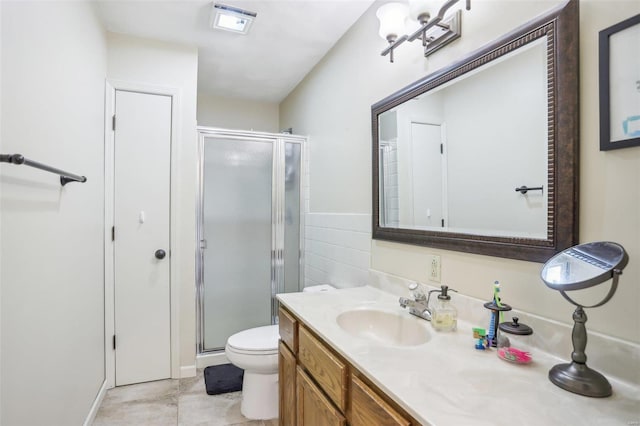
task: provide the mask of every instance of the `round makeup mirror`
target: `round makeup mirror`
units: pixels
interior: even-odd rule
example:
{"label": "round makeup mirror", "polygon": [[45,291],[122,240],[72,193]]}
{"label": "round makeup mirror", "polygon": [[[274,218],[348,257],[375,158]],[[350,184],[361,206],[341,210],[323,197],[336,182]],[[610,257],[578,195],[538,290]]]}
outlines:
{"label": "round makeup mirror", "polygon": [[[593,397],[606,397],[612,394],[611,385],[604,376],[586,365],[587,357],[585,353],[587,338],[585,323],[587,318],[584,308],[591,308],[600,306],[609,301],[616,291],[619,277],[628,262],[628,256],[623,247],[617,243],[609,242],[593,242],[575,246],[565,250],[551,258],[542,268],[541,277],[545,284],[549,287],[560,292],[565,299],[577,307],[573,315],[574,325],[572,335],[573,347],[572,362],[567,364],[558,364],[549,371],[549,378],[551,382],[568,391],[582,395]],[[612,279],[610,290],[603,300],[593,305],[585,306],[576,302],[566,294],[566,291],[585,289],[605,282]]]}

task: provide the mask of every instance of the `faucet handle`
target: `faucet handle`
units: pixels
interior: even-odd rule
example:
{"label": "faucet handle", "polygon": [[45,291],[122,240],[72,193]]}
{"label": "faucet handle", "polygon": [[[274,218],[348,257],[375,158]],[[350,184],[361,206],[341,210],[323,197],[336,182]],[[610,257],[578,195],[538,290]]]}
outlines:
{"label": "faucet handle", "polygon": [[417,282],[411,282],[408,287],[415,301],[421,302],[426,300],[426,296],[424,292]]}

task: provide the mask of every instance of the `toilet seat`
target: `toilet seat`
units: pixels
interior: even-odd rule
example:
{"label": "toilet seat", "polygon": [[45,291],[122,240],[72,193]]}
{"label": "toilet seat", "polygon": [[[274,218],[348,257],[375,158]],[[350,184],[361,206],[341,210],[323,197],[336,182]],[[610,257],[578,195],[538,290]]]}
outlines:
{"label": "toilet seat", "polygon": [[279,330],[278,325],[271,325],[245,330],[237,333],[228,338],[227,343],[227,347],[236,353],[248,355],[268,355],[277,354],[278,350]]}
{"label": "toilet seat", "polygon": [[240,349],[227,344],[225,350],[233,352],[237,354],[252,356],[257,356],[274,355],[278,353],[278,350],[257,351]]}

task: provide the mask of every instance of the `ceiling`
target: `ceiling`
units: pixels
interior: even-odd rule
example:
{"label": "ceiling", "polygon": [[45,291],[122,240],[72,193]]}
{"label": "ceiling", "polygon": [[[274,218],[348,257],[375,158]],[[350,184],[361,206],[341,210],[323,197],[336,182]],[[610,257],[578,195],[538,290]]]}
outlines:
{"label": "ceiling", "polygon": [[96,3],[97,12],[108,31],[168,42],[175,42],[198,47],[198,91],[218,96],[278,103],[285,98],[364,12],[374,0],[217,0],[217,2],[258,13],[248,35],[241,35],[209,28],[209,19],[213,2],[189,0],[173,1],[147,0],[102,0]]}

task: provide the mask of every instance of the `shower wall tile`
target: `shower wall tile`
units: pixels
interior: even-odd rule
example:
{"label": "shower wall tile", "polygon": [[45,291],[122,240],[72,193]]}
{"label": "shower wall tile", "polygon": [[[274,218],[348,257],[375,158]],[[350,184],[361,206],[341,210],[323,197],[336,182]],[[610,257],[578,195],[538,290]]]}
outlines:
{"label": "shower wall tile", "polygon": [[331,284],[339,288],[359,286],[367,283],[370,260],[371,234],[371,214],[339,214],[307,213],[305,219],[305,286],[324,284]]}
{"label": "shower wall tile", "polygon": [[314,255],[310,254],[307,258],[309,262],[309,269],[313,268],[317,269],[320,273],[316,275],[316,279],[306,285],[330,284],[338,288],[345,288],[366,285],[368,277],[368,275],[364,270]]}
{"label": "shower wall tile", "polygon": [[370,233],[356,232],[335,229],[327,228],[321,228],[310,226],[306,226],[306,236],[308,240],[322,242],[335,245],[341,247],[345,247],[369,253],[371,244]]}
{"label": "shower wall tile", "polygon": [[338,229],[356,232],[361,232],[370,233],[370,224],[371,216],[368,214],[349,214],[327,213],[309,213],[307,216],[307,224],[321,228]]}
{"label": "shower wall tile", "polygon": [[305,264],[305,286],[319,285],[324,283],[328,283],[329,279],[327,273],[321,270],[310,264]]}
{"label": "shower wall tile", "polygon": [[317,241],[309,241],[308,250],[311,256],[318,256],[324,259],[335,262],[362,269],[368,269],[370,264],[370,255],[368,251],[355,250],[350,248],[328,243]]}

